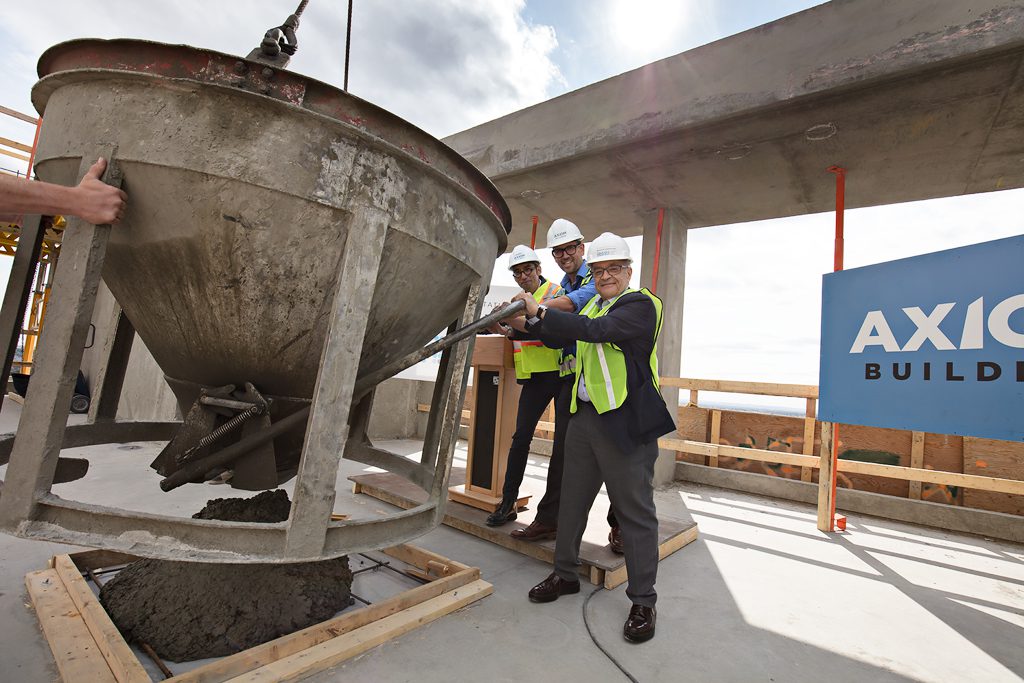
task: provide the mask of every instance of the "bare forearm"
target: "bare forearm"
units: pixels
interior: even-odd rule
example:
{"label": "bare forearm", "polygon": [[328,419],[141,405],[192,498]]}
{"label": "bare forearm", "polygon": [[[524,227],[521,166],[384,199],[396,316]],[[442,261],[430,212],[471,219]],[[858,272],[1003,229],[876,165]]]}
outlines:
{"label": "bare forearm", "polygon": [[76,204],[74,195],[75,189],[39,181],[30,181],[0,174],[0,207],[6,212],[29,214],[56,215],[74,215]]}
{"label": "bare forearm", "polygon": [[49,215],[74,215],[94,224],[116,223],[121,219],[126,205],[127,195],[121,190],[105,183],[101,179],[107,164],[101,157],[89,169],[79,184],[73,188],[44,182],[23,180],[0,175],[0,211],[7,212]]}

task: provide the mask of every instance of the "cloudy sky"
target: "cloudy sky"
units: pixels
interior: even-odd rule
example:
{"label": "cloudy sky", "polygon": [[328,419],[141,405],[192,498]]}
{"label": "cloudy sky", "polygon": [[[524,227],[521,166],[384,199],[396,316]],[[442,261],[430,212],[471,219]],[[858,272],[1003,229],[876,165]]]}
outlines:
{"label": "cloudy sky", "polygon": [[[802,10],[819,3],[794,0],[430,0],[356,0],[349,89],[441,137],[631,69]],[[682,373],[686,376],[800,383],[817,383],[821,274],[831,269],[833,216],[817,215],[697,230],[689,234]],[[77,37],[127,37],[188,44],[243,55],[258,43],[265,29],[280,23],[297,6],[297,0],[208,1],[50,0],[43,2],[5,2],[0,10],[0,37],[5,48],[5,67],[0,74],[0,105],[33,114],[29,98],[39,54],[51,44]],[[846,220],[846,266],[851,267],[1024,233],[1024,191],[1005,192],[849,211]],[[342,84],[346,3],[336,0],[310,0],[299,31],[299,50],[290,67],[328,83]],[[0,136],[31,143],[32,126],[0,115]],[[495,284],[513,285],[501,258],[495,269]],[[547,274],[559,272],[547,253],[542,253]],[[0,167],[17,170],[19,162],[0,156]],[[639,238],[630,240],[639,254]]]}

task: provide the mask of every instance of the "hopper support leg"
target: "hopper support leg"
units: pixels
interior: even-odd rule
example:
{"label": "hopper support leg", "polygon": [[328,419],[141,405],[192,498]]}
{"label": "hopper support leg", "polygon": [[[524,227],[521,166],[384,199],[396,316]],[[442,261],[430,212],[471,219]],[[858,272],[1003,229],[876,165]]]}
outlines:
{"label": "hopper support leg", "polygon": [[[33,375],[33,391],[28,395],[12,452],[3,494],[0,500],[0,525],[10,529],[23,520],[32,518],[39,498],[48,494],[53,483],[67,419],[67,408],[71,400],[93,311],[111,226],[90,224],[79,218],[72,218],[65,232],[49,315],[36,358],[38,365]],[[113,160],[112,149],[101,149],[84,156],[77,176],[81,180],[98,155]],[[116,186],[121,186],[117,168],[112,160],[107,169],[105,181]]]}
{"label": "hopper support leg", "polygon": [[316,556],[322,554],[334,501],[338,465],[348,436],[350,411],[352,406],[359,361],[388,228],[388,217],[382,212],[365,211],[353,217],[351,225],[363,228],[349,230],[333,300],[330,326],[322,354],[302,456],[296,481],[286,542],[286,554],[293,556]]}

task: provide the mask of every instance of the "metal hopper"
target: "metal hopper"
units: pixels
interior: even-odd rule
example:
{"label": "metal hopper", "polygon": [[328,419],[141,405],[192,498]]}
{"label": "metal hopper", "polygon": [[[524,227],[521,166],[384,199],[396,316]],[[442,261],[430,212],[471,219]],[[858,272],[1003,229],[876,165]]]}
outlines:
{"label": "metal hopper", "polygon": [[[44,118],[36,161],[41,179],[72,185],[96,155],[110,156],[130,200],[123,222],[114,229],[72,221],[67,230],[36,372],[0,501],[0,524],[21,535],[120,549],[157,557],[235,562],[312,560],[411,538],[439,523],[464,379],[466,344],[445,350],[422,460],[418,465],[373,447],[364,436],[374,386],[445,327],[478,317],[481,286],[486,289],[496,255],[505,250],[510,214],[495,187],[463,158],[423,131],[371,104],[314,80],[255,61],[195,48],[129,40],[82,40],[57,45],[42,56],[32,100]],[[208,459],[231,448],[245,488],[271,488],[298,472],[291,520],[279,525],[241,525],[139,515],[63,501],[48,492],[62,439],[65,446],[144,438],[145,427],[111,420],[128,353],[114,346],[93,424],[63,431],[64,372],[78,364],[100,272],[123,311],[123,337],[135,330],[166,375],[186,419],[154,466],[178,484],[193,479]],[[399,471],[432,493],[427,504],[383,522],[328,522],[340,455]],[[168,439],[168,426],[155,424],[153,431]],[[0,443],[0,458],[12,449]]]}

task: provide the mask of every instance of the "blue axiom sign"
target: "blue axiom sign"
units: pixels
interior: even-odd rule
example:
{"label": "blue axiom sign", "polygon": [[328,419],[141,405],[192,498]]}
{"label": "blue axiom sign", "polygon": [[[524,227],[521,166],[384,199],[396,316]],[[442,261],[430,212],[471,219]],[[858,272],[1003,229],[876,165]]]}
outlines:
{"label": "blue axiom sign", "polygon": [[1024,235],[825,275],[823,281],[819,419],[825,421],[1017,441],[1024,441]]}

